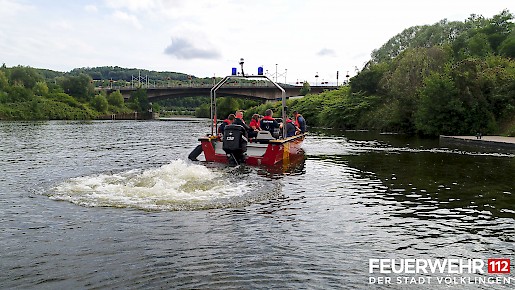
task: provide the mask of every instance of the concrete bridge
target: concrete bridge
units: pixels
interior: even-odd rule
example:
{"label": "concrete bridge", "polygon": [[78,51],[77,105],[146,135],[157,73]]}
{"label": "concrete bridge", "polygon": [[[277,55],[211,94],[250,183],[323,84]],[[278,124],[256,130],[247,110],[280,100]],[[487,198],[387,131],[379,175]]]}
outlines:
{"label": "concrete bridge", "polygon": [[[273,86],[268,84],[229,84],[224,86],[217,91],[217,97],[240,97],[259,100],[277,100],[281,98],[281,92]],[[184,85],[186,86],[162,87],[150,87],[146,88],[147,94],[149,101],[156,101],[165,99],[195,96],[210,96],[212,85]],[[103,88],[109,94],[115,91],[119,90],[126,99],[130,98],[131,94],[138,88],[128,87]],[[287,97],[299,96],[301,87],[290,85],[280,84],[285,91]],[[327,90],[333,90],[339,88],[336,86],[311,86],[311,93],[317,94]]]}

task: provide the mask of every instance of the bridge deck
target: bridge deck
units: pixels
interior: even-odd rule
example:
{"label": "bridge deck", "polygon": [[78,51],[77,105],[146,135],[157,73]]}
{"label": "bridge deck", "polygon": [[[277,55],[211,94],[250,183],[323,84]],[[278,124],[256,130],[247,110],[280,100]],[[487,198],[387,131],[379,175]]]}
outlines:
{"label": "bridge deck", "polygon": [[[241,97],[246,98],[268,100],[276,100],[281,97],[281,92],[275,87],[265,84],[230,84],[221,88],[217,91],[217,95],[220,96]],[[146,88],[149,100],[157,100],[181,97],[200,96],[210,96],[212,85],[193,85],[191,86],[157,87],[152,87]],[[137,88],[129,87],[115,87],[103,89],[109,94],[115,91],[119,90],[125,98],[129,98],[132,92],[136,92]],[[298,96],[302,87],[300,86],[284,85],[283,89],[285,90],[287,97]],[[311,93],[320,93],[326,90],[333,90],[339,88],[335,86],[313,86],[311,89]]]}

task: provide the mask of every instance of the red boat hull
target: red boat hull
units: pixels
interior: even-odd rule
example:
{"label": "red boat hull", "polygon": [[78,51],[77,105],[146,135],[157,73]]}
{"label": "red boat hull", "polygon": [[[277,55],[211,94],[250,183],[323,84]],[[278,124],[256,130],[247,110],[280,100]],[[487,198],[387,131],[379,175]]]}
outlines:
{"label": "red boat hull", "polygon": [[[284,139],[270,140],[268,144],[253,143],[251,142],[247,144],[247,157],[245,163],[252,166],[257,166],[262,165],[269,166],[274,165],[282,161],[287,163],[292,155],[302,154],[301,146],[306,134],[302,134]],[[228,163],[227,155],[222,148],[222,143],[218,136],[201,137],[200,139],[203,151],[206,161],[211,162]]]}

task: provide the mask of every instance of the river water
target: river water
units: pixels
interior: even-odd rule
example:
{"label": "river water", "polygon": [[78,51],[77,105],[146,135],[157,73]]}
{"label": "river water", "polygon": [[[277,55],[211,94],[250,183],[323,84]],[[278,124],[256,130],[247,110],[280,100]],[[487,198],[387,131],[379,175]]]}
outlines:
{"label": "river water", "polygon": [[[469,150],[440,148],[437,140],[361,132],[313,131],[304,143],[305,159],[298,160],[293,166],[268,169],[247,167],[230,168],[225,166],[187,161],[186,155],[197,145],[197,138],[208,131],[208,121],[119,121],[77,122],[52,121],[48,122],[0,122],[0,288],[49,289],[159,288],[172,289],[420,289],[513,289],[515,282],[513,274],[494,275],[513,279],[510,284],[435,283],[376,284],[375,276],[400,276],[369,273],[369,259],[474,259],[507,258],[515,263],[515,162],[512,154],[474,152]],[[492,276],[478,273],[464,276],[475,278]]]}

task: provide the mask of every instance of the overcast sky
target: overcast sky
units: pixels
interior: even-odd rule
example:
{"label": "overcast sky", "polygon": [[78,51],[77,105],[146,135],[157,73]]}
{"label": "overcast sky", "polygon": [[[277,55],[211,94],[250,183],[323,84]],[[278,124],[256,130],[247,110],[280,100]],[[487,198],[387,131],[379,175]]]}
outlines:
{"label": "overcast sky", "polygon": [[10,67],[20,65],[64,71],[80,67],[115,66],[187,73],[199,77],[224,76],[230,74],[232,67],[238,67],[239,58],[245,58],[245,72],[255,74],[259,65],[270,73],[275,74],[277,65],[280,82],[284,81],[284,73],[287,68],[286,82],[304,81],[315,82],[315,73],[319,75],[318,82],[325,81],[336,82],[336,71],[340,71],[340,82],[348,72],[354,76],[356,66],[361,69],[368,60],[373,49],[377,49],[389,39],[409,27],[417,25],[433,24],[443,19],[463,21],[472,14],[479,14],[489,18],[505,9],[515,14],[515,0],[509,0],[338,0],[305,0],[238,0],[91,0],[0,0],[0,62]]}

